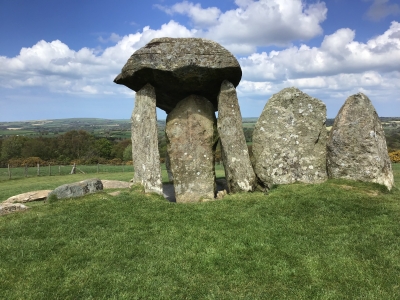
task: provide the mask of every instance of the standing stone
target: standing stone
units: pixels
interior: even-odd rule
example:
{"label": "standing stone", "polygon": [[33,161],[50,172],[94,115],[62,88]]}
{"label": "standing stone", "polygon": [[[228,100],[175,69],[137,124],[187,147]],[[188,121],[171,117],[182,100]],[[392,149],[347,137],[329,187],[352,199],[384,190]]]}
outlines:
{"label": "standing stone", "polygon": [[213,199],[215,191],[215,176],[214,155],[216,144],[218,137],[216,126],[216,121],[213,106],[206,98],[196,95],[192,95],[179,102],[175,108],[168,114],[166,124],[167,148],[170,161],[170,165],[173,176],[176,202],[196,202],[208,199]]}
{"label": "standing stone", "polygon": [[228,188],[229,192],[249,191],[253,191],[256,185],[256,178],[251,164],[247,146],[242,126],[242,119],[236,92],[236,90],[233,84],[226,80],[223,81],[218,99],[218,120],[217,125],[222,147],[222,154]]}
{"label": "standing stone", "polygon": [[340,110],[331,129],[327,145],[327,169],[329,178],[341,178],[378,183],[384,185],[390,190],[394,182],[391,163],[388,154],[385,136],[382,126],[374,107],[368,97],[362,93],[358,93],[349,97]]}
{"label": "standing stone", "polygon": [[325,181],[327,177],[326,170],[326,144],[327,136],[325,123],[326,119],[326,107],[323,102],[302,92],[296,88],[292,87],[284,89],[270,98],[256,124],[253,134],[253,161],[255,173],[262,184],[268,188],[275,184],[287,184],[295,182],[316,183]]}
{"label": "standing stone", "polygon": [[154,192],[162,195],[162,184],[160,162],[160,157],[158,147],[158,134],[156,110],[156,97],[154,88],[149,83],[136,93],[135,104],[131,119],[132,123],[132,156],[134,168],[134,175],[133,182],[142,184],[144,186],[145,192]]}

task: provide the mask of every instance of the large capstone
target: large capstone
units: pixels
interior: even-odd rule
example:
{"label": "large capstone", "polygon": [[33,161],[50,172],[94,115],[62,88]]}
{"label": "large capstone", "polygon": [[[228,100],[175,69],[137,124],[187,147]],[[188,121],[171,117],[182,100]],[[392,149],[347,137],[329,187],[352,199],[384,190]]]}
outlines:
{"label": "large capstone", "polygon": [[218,99],[218,116],[217,127],[221,142],[223,155],[222,154],[225,169],[225,173],[229,192],[253,191],[256,185],[256,178],[251,164],[247,146],[242,126],[242,120],[236,90],[233,84],[228,81],[224,81],[221,86],[220,93]]}
{"label": "large capstone", "polygon": [[361,93],[349,97],[340,110],[331,129],[327,145],[327,169],[329,178],[341,178],[378,183],[384,185],[390,190],[393,185],[393,176],[391,163],[388,154],[385,136],[382,126],[375,109],[367,96]]}
{"label": "large capstone", "polygon": [[115,78],[114,82],[126,86],[135,91],[139,91],[142,87],[148,83],[155,87],[157,98],[157,106],[168,113],[183,99],[193,94],[200,95],[208,99],[213,105],[213,109],[217,111],[217,99],[221,84],[223,80],[229,80],[235,87],[239,84],[242,73],[240,66],[236,58],[227,50],[217,43],[210,40],[198,38],[155,38],[142,48],[133,53],[123,68],[121,73]]}
{"label": "large capstone", "polygon": [[175,192],[176,202],[197,202],[203,200],[214,198],[215,188],[215,179],[214,154],[218,135],[216,125],[216,121],[213,106],[208,100],[203,97],[195,95],[192,95],[182,100],[168,115],[166,125],[167,149],[169,157]]}
{"label": "large capstone", "polygon": [[160,157],[158,147],[158,131],[157,124],[155,90],[149,83],[136,93],[135,104],[131,119],[132,155],[134,170],[134,175],[133,182],[141,184],[144,186],[145,192],[152,192],[160,194],[163,192],[162,185],[160,162]]}
{"label": "large capstone", "polygon": [[326,144],[327,136],[325,123],[326,119],[326,107],[323,102],[304,93],[293,87],[284,89],[270,98],[256,124],[253,134],[253,164],[255,172],[261,184],[268,188],[274,184],[287,184],[296,182],[313,183],[323,182],[327,178],[326,169]]}

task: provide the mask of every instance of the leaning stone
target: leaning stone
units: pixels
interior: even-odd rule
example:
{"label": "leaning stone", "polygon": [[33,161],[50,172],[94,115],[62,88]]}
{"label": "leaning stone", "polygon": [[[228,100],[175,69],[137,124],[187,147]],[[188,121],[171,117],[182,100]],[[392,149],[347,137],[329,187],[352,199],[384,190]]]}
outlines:
{"label": "leaning stone", "polygon": [[101,180],[97,179],[89,179],[82,181],[63,185],[58,187],[50,193],[49,192],[48,199],[54,194],[58,199],[73,198],[80,197],[90,193],[93,193],[98,191],[103,190],[103,186]]}
{"label": "leaning stone", "polygon": [[385,136],[380,120],[371,102],[367,96],[361,93],[359,93],[349,97],[340,110],[331,129],[327,145],[327,164],[328,176],[331,178],[341,178],[378,183],[384,185],[390,190],[394,182],[392,167],[388,154]]}
{"label": "leaning stone", "polygon": [[217,97],[223,80],[229,80],[235,87],[239,84],[242,74],[240,66],[236,58],[226,49],[214,41],[198,38],[157,38],[150,41],[147,45],[133,53],[114,82],[126,86],[135,91],[139,91],[142,87],[148,83],[155,87],[157,98],[157,106],[168,113],[175,107],[178,102],[192,94],[200,95],[208,99],[217,111]]}
{"label": "leaning stone", "polygon": [[20,203],[1,203],[0,206],[0,215],[3,215],[16,212],[28,210],[30,208]]}
{"label": "leaning stone", "polygon": [[304,93],[293,87],[284,89],[270,98],[256,124],[253,134],[253,162],[255,172],[261,184],[268,188],[275,184],[287,184],[296,182],[317,183],[325,181],[327,177],[326,170],[326,141],[327,137],[325,124],[326,118],[326,107],[323,102]]}
{"label": "leaning stone", "polygon": [[219,96],[218,97],[218,118],[217,125],[222,147],[223,155],[222,154],[229,193],[243,191],[253,191],[256,185],[256,178],[251,164],[247,146],[242,126],[242,119],[236,92],[234,85],[228,81],[225,80],[222,84]]}
{"label": "leaning stone", "polygon": [[158,134],[156,108],[156,96],[154,88],[150,84],[146,84],[141,90],[136,93],[135,105],[131,120],[132,124],[131,137],[132,135],[132,156],[134,168],[134,183],[139,183],[143,185],[146,193],[150,193],[153,192],[162,195],[162,185],[160,161],[160,157],[158,147]]}
{"label": "leaning stone", "polygon": [[215,187],[214,153],[218,136],[216,125],[216,120],[212,104],[202,96],[192,95],[181,101],[167,117],[166,127],[167,145],[167,149],[169,156],[171,169],[174,180],[174,186],[176,198],[176,202],[196,202],[208,199],[214,199]]}
{"label": "leaning stone", "polygon": [[44,200],[46,199],[48,195],[52,190],[37,190],[39,191],[34,191],[21,194],[13,196],[2,202],[5,203],[24,203],[28,202]]}

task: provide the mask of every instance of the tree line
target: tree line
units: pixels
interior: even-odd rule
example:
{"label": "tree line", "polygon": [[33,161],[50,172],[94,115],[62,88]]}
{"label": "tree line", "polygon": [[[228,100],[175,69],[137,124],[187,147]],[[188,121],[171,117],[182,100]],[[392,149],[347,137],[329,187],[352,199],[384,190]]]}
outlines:
{"label": "tree line", "polygon": [[121,164],[132,160],[132,147],[130,139],[117,140],[111,138],[97,137],[83,130],[73,130],[54,137],[47,137],[43,136],[37,137],[13,136],[4,139],[0,139],[0,166],[4,167],[11,163],[13,166],[36,165],[37,163],[60,164],[69,164],[73,163],[84,164],[93,164],[102,163]]}

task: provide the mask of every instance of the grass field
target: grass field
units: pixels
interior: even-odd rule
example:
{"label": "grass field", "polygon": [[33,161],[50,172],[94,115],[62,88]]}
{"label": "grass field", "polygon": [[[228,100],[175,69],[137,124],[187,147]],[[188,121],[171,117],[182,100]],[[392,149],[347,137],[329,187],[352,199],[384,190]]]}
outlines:
{"label": "grass field", "polygon": [[[84,173],[89,175],[91,177],[96,176],[97,173],[105,173],[134,172],[133,165],[100,165],[77,165],[76,173],[80,174]],[[69,175],[73,167],[69,165],[61,165],[49,166],[44,165],[39,167],[39,176],[50,176]],[[38,177],[38,172],[37,167],[31,167],[27,168],[26,173],[24,167],[12,167],[11,170],[11,179],[21,179],[26,177]],[[9,179],[9,172],[7,168],[0,168],[0,183]]]}
{"label": "grass field", "polygon": [[[318,185],[297,184],[278,186],[267,195],[258,192],[226,196],[223,200],[192,204],[177,204],[168,202],[160,196],[143,194],[136,189],[123,191],[119,196],[113,197],[104,192],[73,200],[63,200],[50,204],[35,204],[29,212],[7,215],[0,218],[0,299],[400,299],[400,191],[396,188],[390,193],[379,185],[341,180],[330,180]],[[44,187],[49,180],[48,187],[86,178],[82,173],[69,176],[38,177],[0,182],[0,191],[9,186],[7,194],[28,189],[36,179],[36,186]],[[133,176],[128,173],[99,173],[100,179],[115,179],[128,180]],[[400,187],[400,164],[394,164],[396,185]]]}

